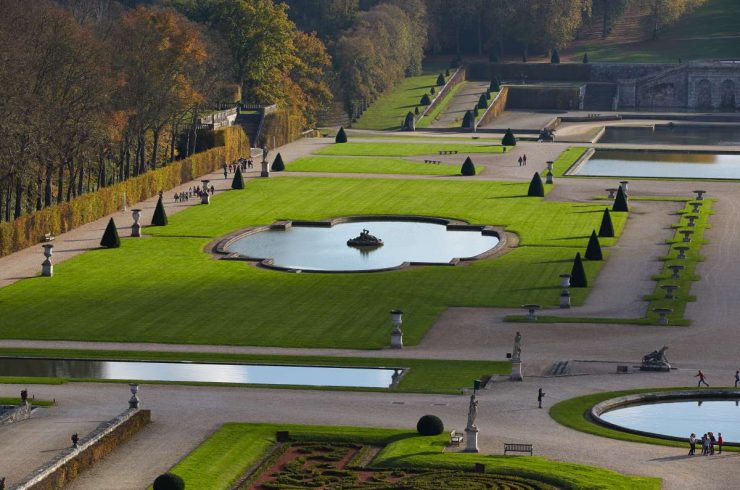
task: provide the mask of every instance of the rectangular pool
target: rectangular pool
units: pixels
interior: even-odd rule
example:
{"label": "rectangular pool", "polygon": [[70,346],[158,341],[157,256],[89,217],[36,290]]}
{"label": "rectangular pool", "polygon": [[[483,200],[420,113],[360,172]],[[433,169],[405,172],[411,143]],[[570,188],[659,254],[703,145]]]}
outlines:
{"label": "rectangular pool", "polygon": [[740,125],[719,125],[715,126],[695,125],[657,125],[653,128],[648,126],[639,127],[619,126],[606,126],[603,135],[598,139],[598,143],[649,144],[696,145],[720,145],[725,146],[740,145]]}
{"label": "rectangular pool", "polygon": [[633,177],[706,179],[740,179],[740,154],[684,153],[619,150],[606,150],[598,149],[593,156],[576,171],[576,175],[588,176]]}
{"label": "rectangular pool", "polygon": [[399,379],[403,370],[390,368],[363,368],[341,367],[206,363],[127,361],[21,358],[20,358],[0,358],[0,376],[29,377],[57,377],[73,379],[90,379],[224,383],[345,387],[388,388]]}

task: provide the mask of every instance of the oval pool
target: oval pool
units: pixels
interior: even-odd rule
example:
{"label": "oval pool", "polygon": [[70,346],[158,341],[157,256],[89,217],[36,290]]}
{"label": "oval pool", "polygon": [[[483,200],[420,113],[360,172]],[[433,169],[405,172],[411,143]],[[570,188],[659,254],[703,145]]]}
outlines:
{"label": "oval pool", "polygon": [[[485,230],[483,226],[448,226],[446,220],[362,220],[336,223],[332,226],[328,223],[303,224],[294,222],[284,229],[270,228],[247,234],[226,244],[226,252],[235,253],[250,260],[269,260],[271,266],[292,270],[321,271],[368,271],[394,268],[406,263],[447,264],[456,259],[469,259],[489,252],[499,244],[499,237]],[[371,248],[353,247],[347,245],[347,240],[358,236],[366,228],[370,233],[383,241],[383,246]]]}

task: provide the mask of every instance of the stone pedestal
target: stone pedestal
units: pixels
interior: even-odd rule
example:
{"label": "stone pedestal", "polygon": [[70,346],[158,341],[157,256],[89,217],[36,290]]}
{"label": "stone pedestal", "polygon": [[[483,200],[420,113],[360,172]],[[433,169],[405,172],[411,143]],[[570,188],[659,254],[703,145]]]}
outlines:
{"label": "stone pedestal", "polygon": [[696,199],[698,200],[702,200],[704,199],[703,196],[706,192],[705,190],[694,190],[693,192],[698,195],[697,196]]}
{"label": "stone pedestal", "polygon": [[479,453],[478,442],[478,434],[479,430],[476,426],[465,428],[465,448],[462,452],[473,453]]}
{"label": "stone pedestal", "polygon": [[626,198],[627,196],[628,198],[628,186],[629,182],[627,181],[620,181],[620,187],[622,187],[623,192]]}
{"label": "stone pedestal", "polygon": [[201,195],[201,204],[210,204],[210,200],[209,185],[210,181],[208,180],[203,180],[201,190],[202,190]]}
{"label": "stone pedestal", "polygon": [[403,348],[403,333],[399,326],[395,326],[391,334],[391,348]]}
{"label": "stone pedestal", "polygon": [[132,215],[134,222],[132,226],[131,237],[141,237],[141,226],[139,222],[141,217],[141,209],[132,209]]}
{"label": "stone pedestal", "polygon": [[511,362],[512,364],[512,369],[510,377],[510,381],[523,381],[522,367],[522,363],[520,359],[512,358]]}
{"label": "stone pedestal", "polygon": [[53,277],[53,265],[50,259],[51,259],[53,252],[53,245],[49,244],[43,244],[44,251],[44,255],[46,258],[42,263],[42,277]]}
{"label": "stone pedestal", "polygon": [[546,175],[546,184],[553,184],[553,176],[552,172],[548,170],[547,174]]}
{"label": "stone pedestal", "polygon": [[689,250],[689,246],[675,246],[677,247],[673,247],[677,250],[678,254],[677,259],[686,259],[686,257],[685,253]]}
{"label": "stone pedestal", "polygon": [[260,176],[263,177],[268,177],[270,176],[270,172],[268,162],[264,159],[261,163],[261,171]]}
{"label": "stone pedestal", "polygon": [[130,384],[130,391],[132,395],[129,401],[129,408],[132,409],[137,409],[139,408],[140,400],[139,400],[137,395],[139,390],[139,385],[137,384]]}
{"label": "stone pedestal", "polygon": [[617,189],[615,188],[610,188],[605,190],[609,193],[608,196],[609,199],[614,199],[616,195]]}
{"label": "stone pedestal", "polygon": [[565,289],[561,291],[560,297],[560,301],[559,306],[564,309],[566,308],[570,308],[571,306],[571,301],[570,294],[568,289]]}

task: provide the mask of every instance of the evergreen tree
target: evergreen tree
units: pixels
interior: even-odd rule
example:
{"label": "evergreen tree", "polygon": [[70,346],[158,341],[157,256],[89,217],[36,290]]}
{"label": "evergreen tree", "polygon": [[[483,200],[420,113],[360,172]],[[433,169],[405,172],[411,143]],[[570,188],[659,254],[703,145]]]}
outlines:
{"label": "evergreen tree", "polygon": [[491,95],[490,91],[486,91],[484,94],[486,98],[487,102],[488,101],[491,99]]}
{"label": "evergreen tree", "polygon": [[117,232],[116,226],[113,218],[110,219],[102,237],[100,244],[102,247],[111,248],[120,248],[120,240],[119,236]]}
{"label": "evergreen tree", "polygon": [[486,109],[488,105],[487,103],[487,99],[484,92],[479,98],[479,102],[478,100],[477,108],[484,109]]}
{"label": "evergreen tree", "polygon": [[583,58],[582,62],[585,64],[589,63],[588,53],[586,52],[584,52]]}
{"label": "evergreen tree", "polygon": [[588,260],[592,260],[597,261],[603,260],[603,256],[600,244],[597,236],[595,230],[593,230],[589,240],[585,254],[585,258]]}
{"label": "evergreen tree", "polygon": [[427,106],[431,104],[431,100],[428,93],[427,95],[426,93],[421,97],[420,101],[420,105],[422,105]]}
{"label": "evergreen tree", "polygon": [[560,62],[560,57],[558,52],[557,49],[553,49],[552,51],[551,58],[551,64],[559,64]]}
{"label": "evergreen tree", "polygon": [[618,189],[617,194],[611,211],[618,212],[628,212],[629,210],[627,199],[624,193],[622,186],[620,185]]}
{"label": "evergreen tree", "polygon": [[343,127],[340,127],[340,128],[336,135],[335,140],[336,143],[345,143],[348,141],[347,136]]}
{"label": "evergreen tree", "polygon": [[283,171],[285,170],[285,166],[282,158],[280,153],[278,153],[275,158],[271,166],[271,170],[274,171]]}
{"label": "evergreen tree", "polygon": [[445,77],[449,77],[450,76],[450,72],[449,68],[445,70]]}
{"label": "evergreen tree", "polygon": [[241,170],[241,166],[237,164],[237,169],[234,175],[231,186],[232,189],[244,189],[245,185],[243,177]]}
{"label": "evergreen tree", "polygon": [[571,273],[570,283],[571,287],[584,288],[588,286],[587,279],[584,267],[582,261],[581,256],[579,251],[575,257],[572,268]]}
{"label": "evergreen tree", "polygon": [[472,176],[476,175],[476,170],[474,164],[469,156],[468,156],[464,162],[461,168],[461,175],[466,176]]}
{"label": "evergreen tree", "polygon": [[510,128],[506,130],[505,134],[502,139],[502,145],[507,146],[515,146],[516,144],[516,139],[511,129]]}
{"label": "evergreen tree", "polygon": [[462,128],[472,128],[474,125],[475,117],[473,111],[466,111],[465,115],[464,115],[462,124]]}
{"label": "evergreen tree", "polygon": [[544,187],[539,173],[535,172],[530,182],[527,195],[530,197],[544,197],[545,193],[544,192]]}
{"label": "evergreen tree", "polygon": [[434,86],[433,85],[430,89],[430,94],[433,95],[436,93],[436,90]]}
{"label": "evergreen tree", "polygon": [[479,117],[480,114],[479,109],[477,103],[472,112],[475,118]]}
{"label": "evergreen tree", "polygon": [[598,236],[601,237],[614,237],[615,234],[610,214],[609,209],[605,208],[602,219]]}
{"label": "evergreen tree", "polygon": [[[415,129],[415,119],[414,114],[410,111],[409,111],[406,116],[404,120],[402,129],[410,131]],[[417,108],[417,114],[418,112],[418,106]]]}
{"label": "evergreen tree", "polygon": [[445,84],[445,78],[443,74],[441,72],[438,76],[436,83],[439,86],[444,86]]}
{"label": "evergreen tree", "polygon": [[158,200],[152,219],[151,224],[153,226],[165,226],[168,224],[168,220],[165,209],[163,203],[161,196]]}
{"label": "evergreen tree", "polygon": [[498,80],[497,79],[493,79],[495,80],[492,80],[489,86],[489,91],[492,92],[499,92],[500,90],[500,84]]}
{"label": "evergreen tree", "polygon": [[417,106],[416,105],[414,112],[415,115],[419,115],[420,113],[419,107]]}

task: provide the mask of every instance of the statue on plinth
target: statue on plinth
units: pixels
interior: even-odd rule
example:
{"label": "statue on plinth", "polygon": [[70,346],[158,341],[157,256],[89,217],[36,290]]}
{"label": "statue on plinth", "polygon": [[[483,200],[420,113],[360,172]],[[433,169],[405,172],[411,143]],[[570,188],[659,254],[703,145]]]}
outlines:
{"label": "statue on plinth", "polygon": [[468,418],[466,428],[466,430],[477,430],[477,426],[475,425],[475,421],[477,417],[478,407],[478,402],[475,394],[471,394],[470,401],[468,413]]}
{"label": "statue on plinth", "polygon": [[670,371],[671,367],[664,352],[669,348],[664,346],[660,349],[652,352],[644,356],[643,357],[640,370],[645,371]]}
{"label": "statue on plinth", "polygon": [[521,358],[521,343],[522,337],[521,333],[517,330],[514,341],[514,345],[512,353],[512,361],[519,361]]}

